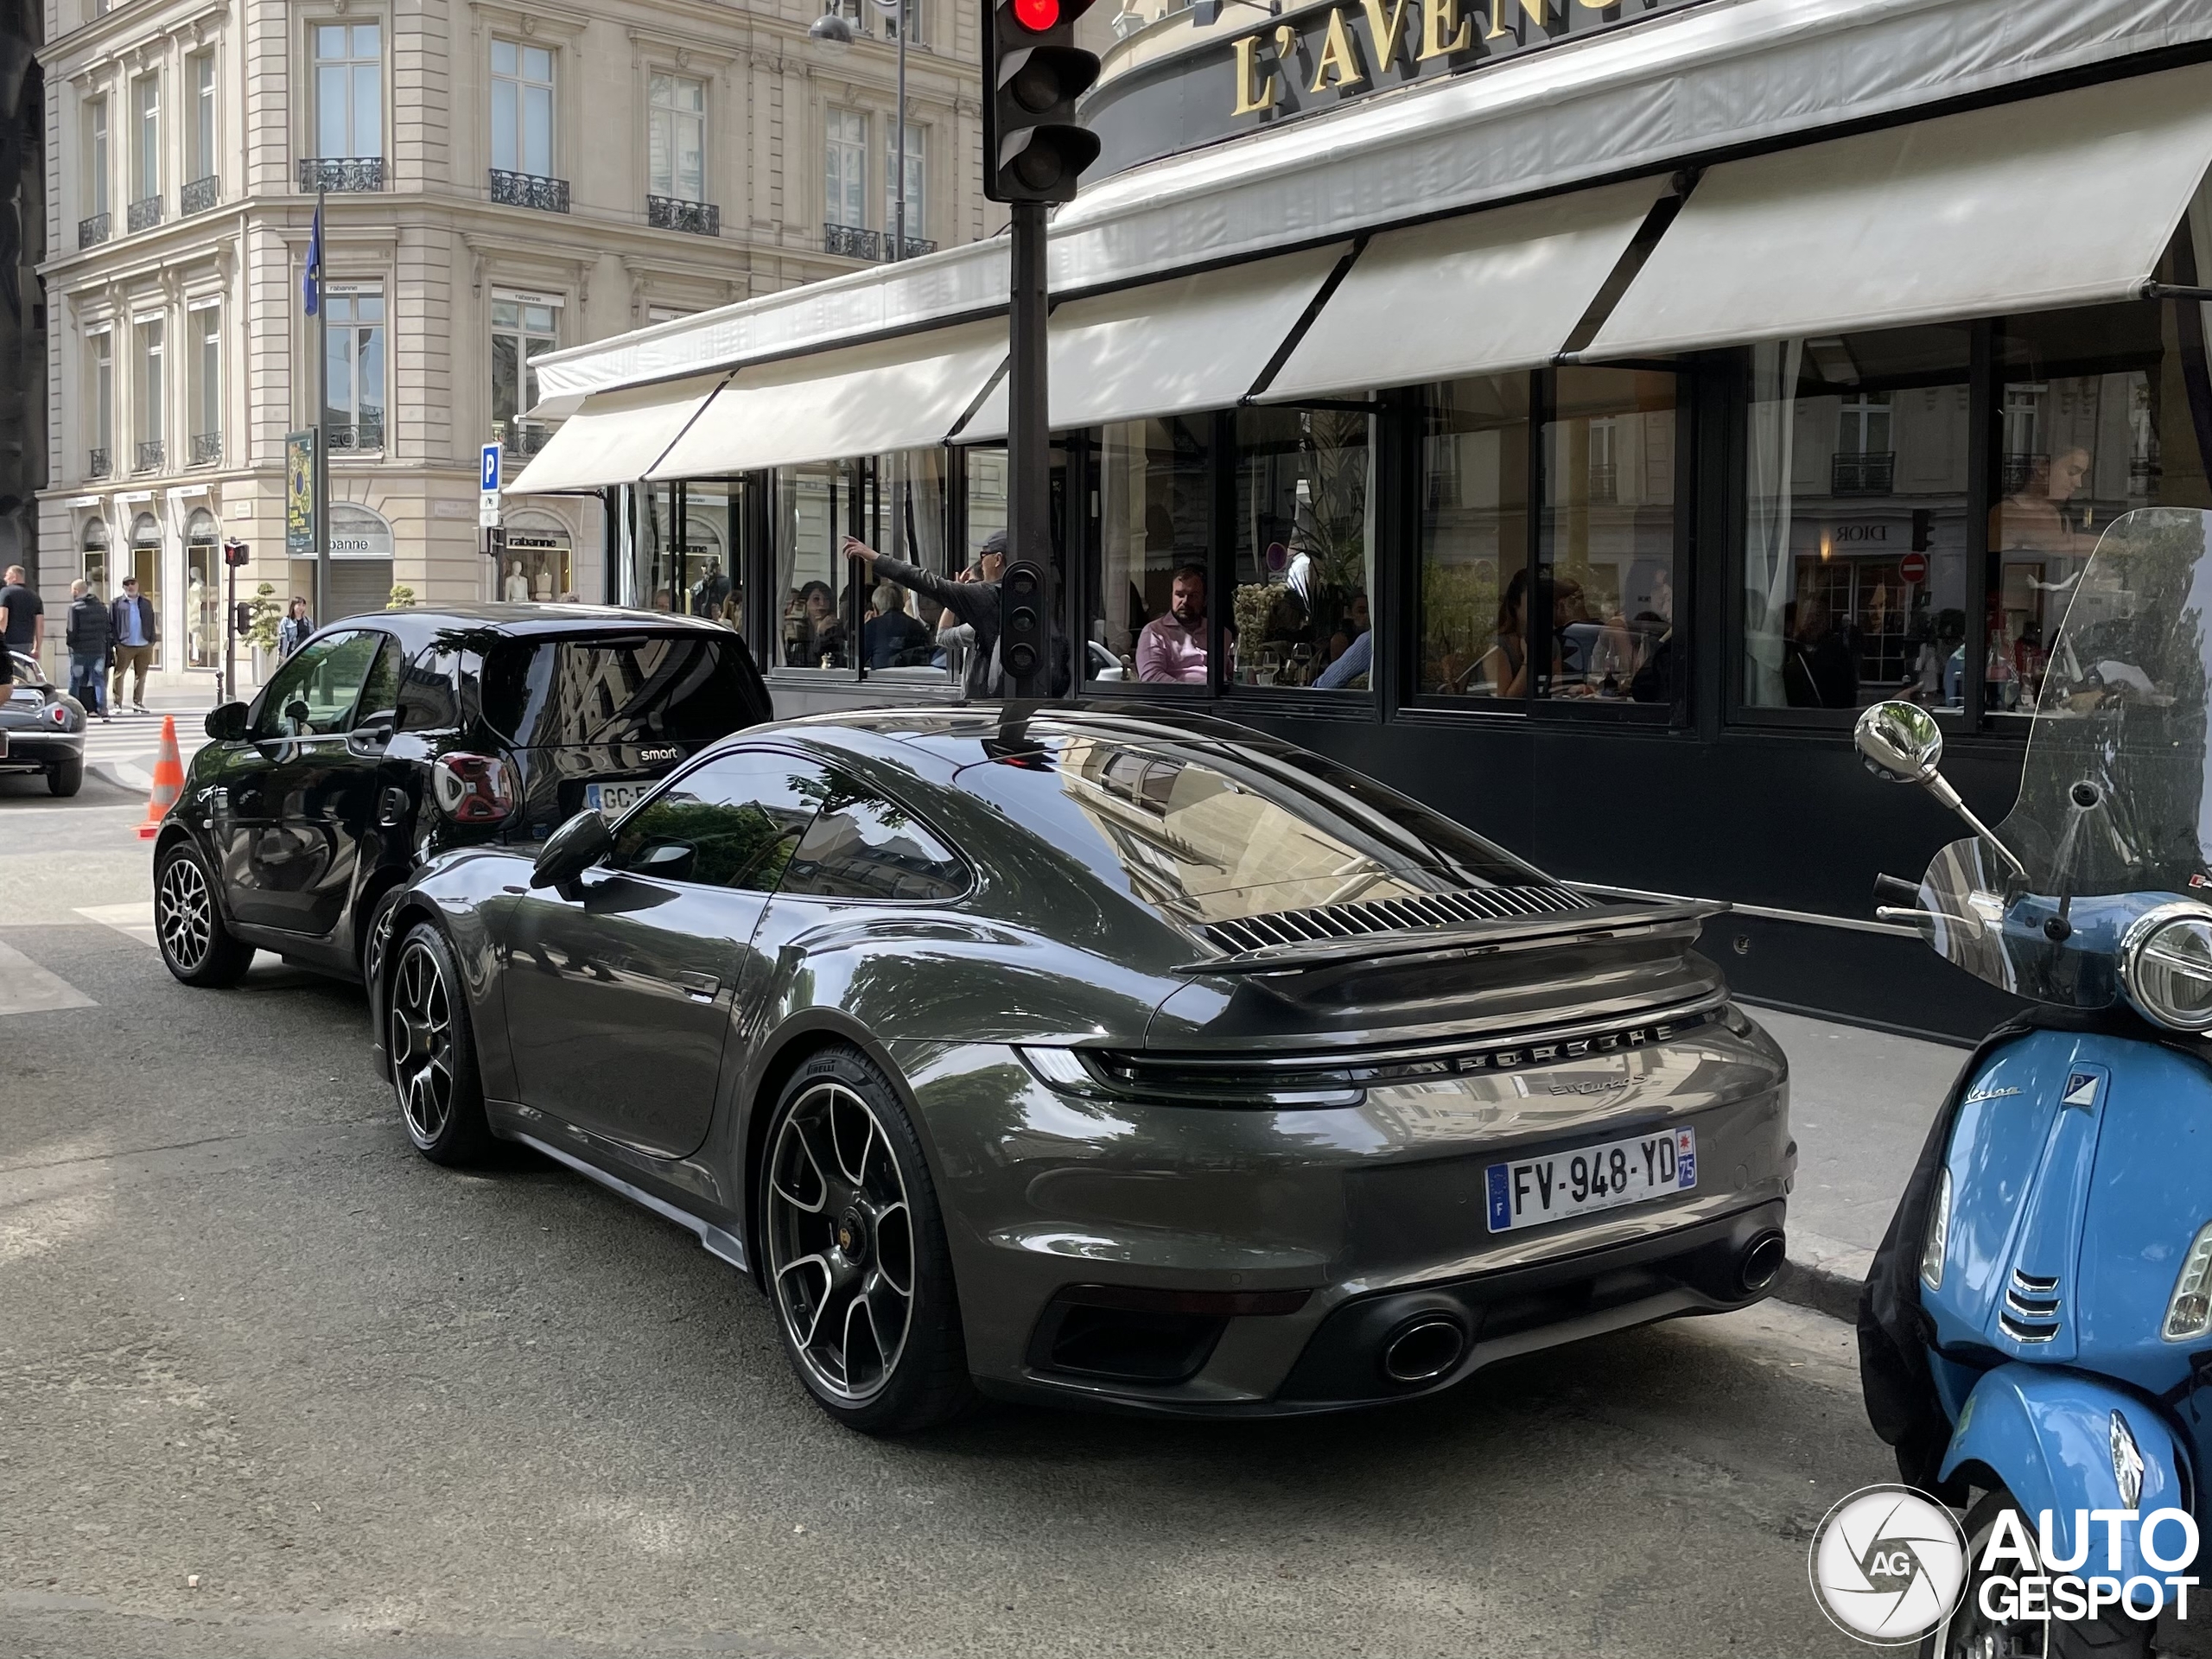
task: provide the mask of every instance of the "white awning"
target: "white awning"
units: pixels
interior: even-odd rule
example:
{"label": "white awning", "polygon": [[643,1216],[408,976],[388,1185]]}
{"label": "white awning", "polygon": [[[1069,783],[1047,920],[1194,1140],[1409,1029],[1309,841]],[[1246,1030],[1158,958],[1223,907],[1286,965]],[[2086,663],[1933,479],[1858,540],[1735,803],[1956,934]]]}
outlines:
{"label": "white awning", "polygon": [[729,377],[725,371],[649,386],[597,392],[588,396],[504,491],[505,494],[539,493],[600,488],[642,480]]}
{"label": "white awning", "polygon": [[[1233,406],[1247,395],[1305,313],[1349,245],[1338,245],[1068,302],[1054,309],[1049,327],[1050,426],[1058,430]],[[963,442],[1002,440],[1007,429],[1007,386],[1001,381],[958,437]]]}
{"label": "white awning", "polygon": [[657,479],[702,477],[916,448],[942,442],[1007,356],[1007,324],[993,321],[746,368],[738,373],[649,475]]}
{"label": "white awning", "polygon": [[2212,66],[2197,65],[1941,118],[1715,166],[1707,173],[1586,353],[1591,359],[2115,300],[2140,291],[2212,161]]}
{"label": "white awning", "polygon": [[1376,236],[1362,252],[1264,394],[1267,402],[1463,376],[1528,369],[1550,363],[1612,272],[1664,188],[1660,181],[1640,181],[1465,216]]}

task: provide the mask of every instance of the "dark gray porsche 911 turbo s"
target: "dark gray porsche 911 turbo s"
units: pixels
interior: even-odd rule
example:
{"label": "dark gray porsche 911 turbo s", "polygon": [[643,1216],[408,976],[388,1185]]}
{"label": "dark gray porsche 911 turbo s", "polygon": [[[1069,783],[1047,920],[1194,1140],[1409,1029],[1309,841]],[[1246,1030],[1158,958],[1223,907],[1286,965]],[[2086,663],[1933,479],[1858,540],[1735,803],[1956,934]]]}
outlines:
{"label": "dark gray porsche 911 turbo s", "polygon": [[871,1433],[923,1427],[982,1393],[1207,1415],[1337,1410],[1440,1389],[1501,1357],[1662,1318],[1738,1308],[1761,1296],[1781,1265],[1784,1200],[1794,1166],[1783,1058],[1692,947],[1707,907],[1595,900],[1338,763],[1210,718],[1058,708],[867,713],[754,728],[700,756],[620,818],[572,817],[537,852],[493,846],[449,853],[412,881],[373,988],[378,1058],[416,1147],[442,1164],[474,1160],[495,1137],[524,1141],[690,1229],[766,1291],[798,1376],[833,1416]]}

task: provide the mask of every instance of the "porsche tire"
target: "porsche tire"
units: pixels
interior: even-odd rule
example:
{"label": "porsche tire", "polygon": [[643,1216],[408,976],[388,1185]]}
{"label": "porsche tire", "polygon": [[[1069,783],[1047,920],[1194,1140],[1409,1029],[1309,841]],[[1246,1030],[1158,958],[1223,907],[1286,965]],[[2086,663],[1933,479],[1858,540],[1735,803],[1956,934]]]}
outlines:
{"label": "porsche tire", "polygon": [[435,924],[422,921],[397,943],[385,1014],[386,1042],[396,1099],[408,1138],[423,1157],[443,1166],[466,1167],[485,1162],[494,1143],[486,1113],[465,985],[449,944]]}

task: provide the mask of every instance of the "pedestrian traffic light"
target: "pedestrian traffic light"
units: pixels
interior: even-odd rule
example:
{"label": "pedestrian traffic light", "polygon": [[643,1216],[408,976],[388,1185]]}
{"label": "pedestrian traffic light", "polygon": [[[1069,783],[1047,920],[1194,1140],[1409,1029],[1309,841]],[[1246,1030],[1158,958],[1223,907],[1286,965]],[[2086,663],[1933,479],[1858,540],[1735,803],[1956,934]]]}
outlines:
{"label": "pedestrian traffic light", "polygon": [[232,624],[234,635],[240,638],[249,637],[251,632],[253,620],[253,605],[248,601],[237,601],[232,606]]}
{"label": "pedestrian traffic light", "polygon": [[223,544],[223,563],[227,568],[241,568],[249,563],[249,545],[239,539],[233,537],[226,539]]}
{"label": "pedestrian traffic light", "polygon": [[988,199],[1006,203],[1056,203],[1073,200],[1080,174],[1100,153],[1100,140],[1076,122],[1075,102],[1099,77],[1099,59],[1075,44],[1075,24],[1094,0],[986,0],[984,130],[984,191]]}

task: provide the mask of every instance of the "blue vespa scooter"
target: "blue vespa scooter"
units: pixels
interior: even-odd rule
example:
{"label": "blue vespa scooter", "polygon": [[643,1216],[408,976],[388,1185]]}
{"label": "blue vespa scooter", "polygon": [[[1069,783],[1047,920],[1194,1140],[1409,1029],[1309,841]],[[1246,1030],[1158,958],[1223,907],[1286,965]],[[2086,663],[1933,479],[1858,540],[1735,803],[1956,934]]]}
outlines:
{"label": "blue vespa scooter", "polygon": [[[1917,887],[1885,876],[1883,885],[1913,901],[1878,913],[1915,925],[1949,962],[2028,1001],[2026,1010],[1986,1039],[1954,1087],[1868,1278],[1859,1328],[1869,1416],[1897,1449],[1904,1478],[1967,1509],[1968,1594],[1921,1651],[1947,1659],[2087,1654],[2113,1659],[2152,1652],[2153,1588],[2172,1619],[2171,1577],[2193,1529],[2171,1516],[2147,1537],[2139,1518],[2176,1509],[2201,1523],[2200,1478],[2212,1446],[2212,512],[2148,508],[2116,518],[2081,572],[2037,697],[2017,805],[1994,831],[1980,823],[1937,772],[1942,736],[1926,709],[1897,702],[1866,710],[1856,746],[1878,776],[1925,785],[1976,832],[1940,851]],[[2137,1582],[2101,1604],[1982,1593],[1990,1540],[2024,1536],[2050,1552],[2043,1573]],[[2190,1593],[2191,1624],[2212,1624],[2212,1605]],[[2031,1570],[2011,1559],[1993,1569],[2018,1580]]]}

